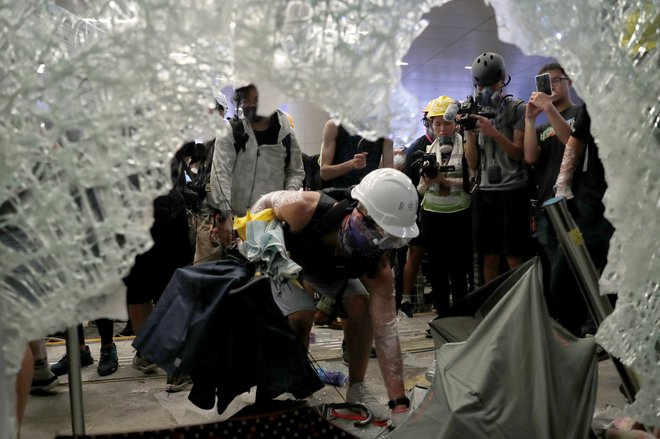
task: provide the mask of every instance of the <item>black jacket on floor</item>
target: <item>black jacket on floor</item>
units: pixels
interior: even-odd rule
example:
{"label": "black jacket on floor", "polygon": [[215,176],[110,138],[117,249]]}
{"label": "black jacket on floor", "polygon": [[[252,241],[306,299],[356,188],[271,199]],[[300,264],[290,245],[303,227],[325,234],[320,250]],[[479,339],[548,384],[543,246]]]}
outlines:
{"label": "black jacket on floor", "polygon": [[231,261],[216,261],[178,269],[175,273],[140,334],[133,344],[140,352],[171,375],[178,376],[190,374],[194,384],[188,399],[202,409],[212,409],[217,395],[217,412],[222,413],[235,396],[247,391],[253,386],[257,385],[257,402],[271,399],[283,393],[291,393],[297,398],[305,398],[323,386],[307,359],[307,352],[290,328],[286,320],[273,300],[269,278],[263,277],[247,282],[253,273],[242,263]]}

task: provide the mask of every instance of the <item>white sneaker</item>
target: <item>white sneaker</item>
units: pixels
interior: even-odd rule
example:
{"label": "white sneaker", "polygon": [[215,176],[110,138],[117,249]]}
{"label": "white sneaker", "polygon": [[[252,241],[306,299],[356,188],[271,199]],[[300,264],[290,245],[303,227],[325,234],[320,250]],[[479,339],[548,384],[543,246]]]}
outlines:
{"label": "white sneaker", "polygon": [[360,382],[350,386],[346,394],[346,400],[350,403],[363,403],[372,411],[372,420],[377,421],[384,421],[390,418],[390,412],[384,404],[379,403],[364,382]]}

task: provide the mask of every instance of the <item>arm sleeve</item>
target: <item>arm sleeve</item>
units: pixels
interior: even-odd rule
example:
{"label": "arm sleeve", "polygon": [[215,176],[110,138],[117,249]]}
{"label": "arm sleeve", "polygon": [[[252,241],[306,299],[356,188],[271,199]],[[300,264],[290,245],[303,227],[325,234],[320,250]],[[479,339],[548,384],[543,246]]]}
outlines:
{"label": "arm sleeve", "polygon": [[303,182],[305,175],[305,173],[302,161],[302,155],[300,147],[294,132],[291,130],[290,137],[290,153],[289,162],[286,170],[285,179],[285,190],[297,190],[303,187]]}
{"label": "arm sleeve", "polygon": [[231,210],[231,192],[233,177],[233,170],[236,159],[236,153],[234,145],[234,139],[231,127],[228,125],[225,134],[217,137],[214,149],[210,180],[210,186],[211,190],[208,199],[208,204],[217,210]]}

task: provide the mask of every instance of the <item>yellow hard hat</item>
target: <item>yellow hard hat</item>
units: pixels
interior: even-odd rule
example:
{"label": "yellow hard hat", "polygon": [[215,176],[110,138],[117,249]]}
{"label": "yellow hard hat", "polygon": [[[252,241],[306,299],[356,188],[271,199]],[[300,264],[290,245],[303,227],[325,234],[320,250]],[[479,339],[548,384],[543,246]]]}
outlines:
{"label": "yellow hard hat", "polygon": [[442,116],[444,115],[448,107],[455,101],[453,98],[446,96],[440,96],[432,101],[428,110],[427,117],[429,119],[433,117]]}
{"label": "yellow hard hat", "polygon": [[433,104],[435,100],[436,99],[431,99],[433,100],[429,101],[423,110],[423,113],[428,113],[429,110]]}

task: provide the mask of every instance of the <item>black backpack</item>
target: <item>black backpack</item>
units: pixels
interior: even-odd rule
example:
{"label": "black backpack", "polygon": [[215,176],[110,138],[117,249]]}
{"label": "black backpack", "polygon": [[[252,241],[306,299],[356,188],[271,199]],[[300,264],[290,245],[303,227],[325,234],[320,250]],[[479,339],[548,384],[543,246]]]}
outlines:
{"label": "black backpack", "polygon": [[309,156],[303,153],[303,164],[305,172],[304,189],[308,191],[314,191],[319,190],[323,188],[323,181],[320,176],[320,167],[319,162],[320,154]]}
{"label": "black backpack", "polygon": [[[210,190],[209,184],[215,139],[208,142],[195,144],[191,142],[184,145],[175,155],[175,159],[178,163],[178,170],[176,174],[176,180],[175,187],[181,195],[187,210],[197,213],[200,212],[202,205],[206,198],[206,192]],[[190,163],[198,163],[198,170],[195,174],[186,161],[185,157],[191,157]]]}

